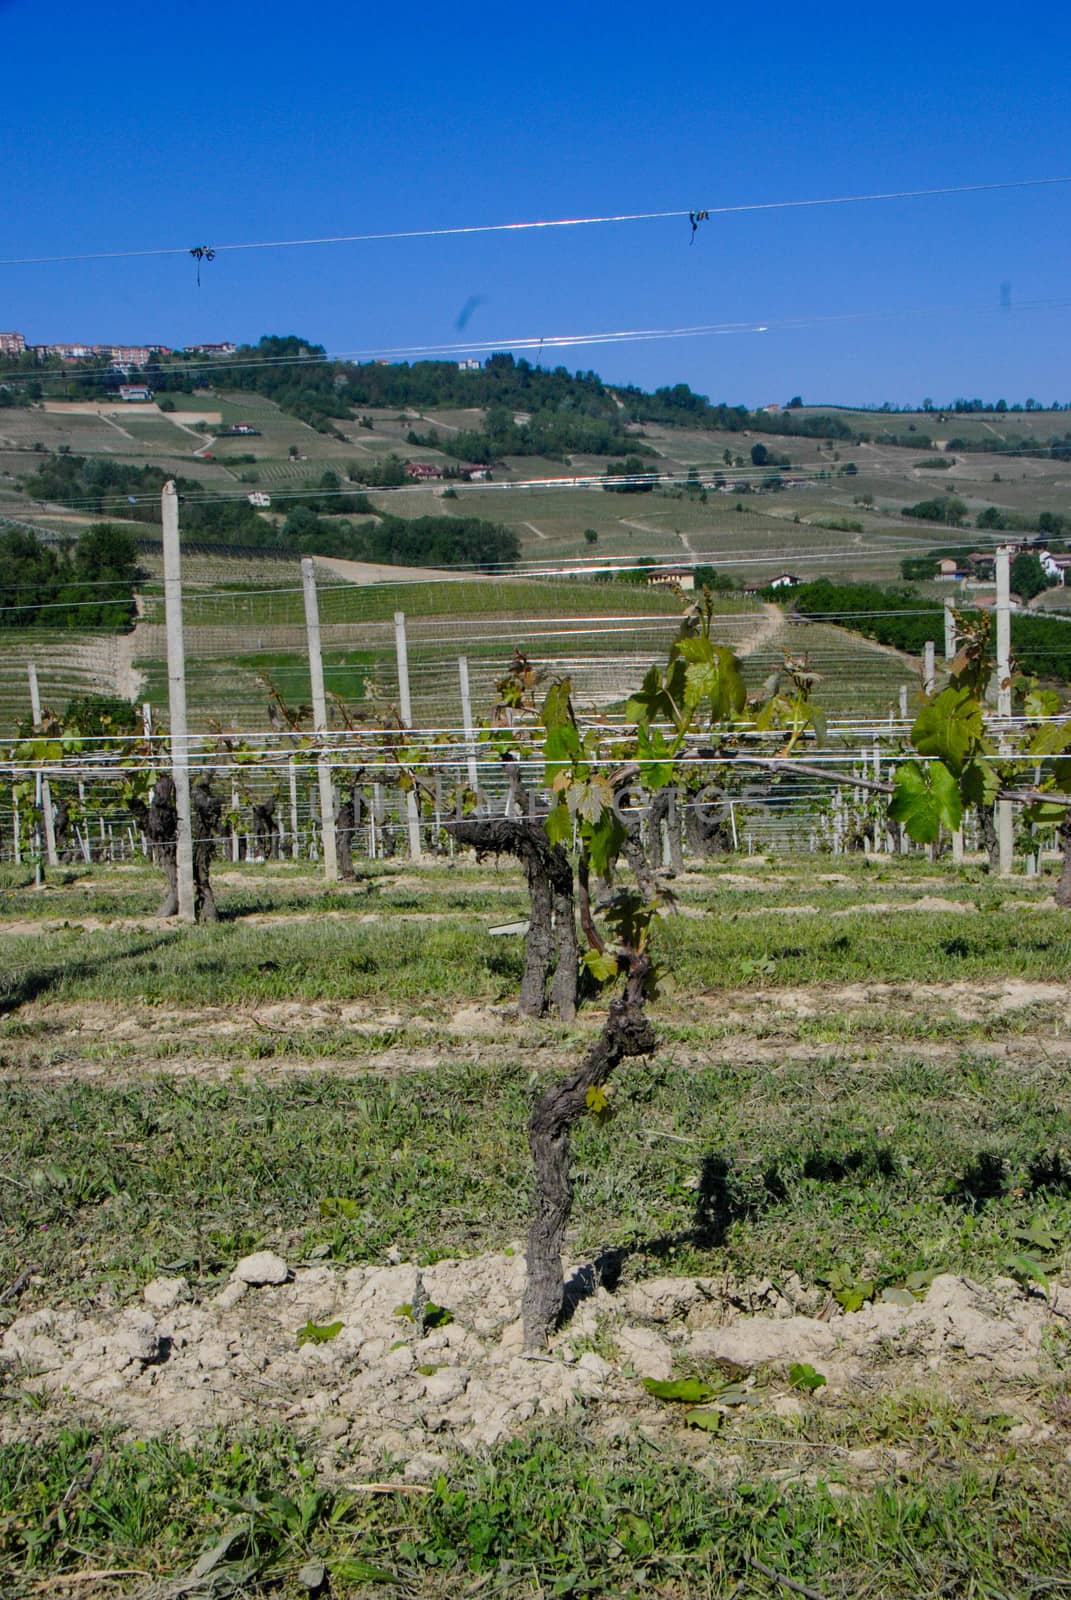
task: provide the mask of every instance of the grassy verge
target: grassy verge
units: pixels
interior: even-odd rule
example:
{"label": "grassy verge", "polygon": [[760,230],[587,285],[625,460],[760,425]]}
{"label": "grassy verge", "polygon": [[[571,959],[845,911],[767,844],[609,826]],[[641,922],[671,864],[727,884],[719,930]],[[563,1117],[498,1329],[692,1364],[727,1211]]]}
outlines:
{"label": "grassy verge", "polygon": [[[487,931],[502,909],[497,903],[487,917],[446,916],[438,922],[384,917],[383,922],[233,923],[194,929],[162,925],[143,931],[102,930],[89,941],[78,927],[6,935],[0,960],[0,1006],[7,1010],[36,998],[184,1004],[238,1004],[270,1000],[493,1001],[513,997],[519,985],[523,954],[519,940],[495,939]],[[1015,907],[968,918],[956,912],[912,913],[908,918],[858,909],[833,920],[760,911],[746,919],[720,915],[666,921],[658,930],[660,952],[681,990],[856,982],[927,982],[998,977],[1060,981],[1071,963],[1071,928],[1064,912],[1040,910],[1025,922]]]}
{"label": "grassy verge", "polygon": [[[252,1249],[271,1246],[292,1260],[377,1261],[393,1249],[422,1260],[503,1247],[524,1229],[530,1175],[524,1128],[536,1076],[535,1057],[522,1065],[455,1064],[401,1077],[310,1075],[282,1083],[152,1078],[114,1089],[91,1083],[5,1084],[0,1092],[0,1141],[9,1154],[1,1200],[0,1280],[10,1282],[32,1260],[43,1277],[42,1299],[128,1296],[158,1271],[181,1271],[197,1282],[211,1282]],[[677,1068],[669,1057],[621,1071],[611,1129],[582,1124],[576,1136],[576,1206],[571,1248],[578,1253],[618,1250],[630,1274],[672,1270],[768,1276],[795,1270],[807,1283],[840,1264],[890,1285],[914,1270],[944,1269],[994,1275],[1018,1247],[1015,1234],[1037,1218],[1071,1248],[1071,1104],[1060,1072],[967,1055],[949,1063],[822,1060]]]}
{"label": "grassy verge", "polygon": [[226,1592],[225,1579],[240,1579],[241,1593],[307,1594],[310,1569],[322,1564],[333,1594],[578,1596],[651,1594],[666,1600],[712,1600],[716,1596],[785,1594],[779,1575],[820,1594],[910,1600],[942,1596],[1038,1596],[1063,1589],[1071,1556],[1062,1443],[1025,1453],[1007,1438],[1007,1418],[951,1412],[947,1403],[930,1398],[877,1418],[844,1412],[839,1434],[888,1445],[906,1435],[932,1439],[928,1465],[896,1470],[893,1456],[868,1488],[849,1487],[837,1452],[807,1451],[807,1421],[787,1444],[808,1462],[789,1483],[762,1476],[761,1452],[727,1434],[700,1460],[638,1434],[607,1444],[577,1420],[532,1434],[482,1460],[459,1460],[423,1494],[363,1494],[316,1485],[312,1453],[286,1434],[261,1432],[189,1446],[165,1439],[147,1444],[67,1431],[46,1443],[8,1448],[0,1459],[0,1551],[12,1600],[46,1592],[48,1583],[91,1568],[128,1574],[121,1592],[142,1594],[147,1581],[215,1558],[212,1592]]}

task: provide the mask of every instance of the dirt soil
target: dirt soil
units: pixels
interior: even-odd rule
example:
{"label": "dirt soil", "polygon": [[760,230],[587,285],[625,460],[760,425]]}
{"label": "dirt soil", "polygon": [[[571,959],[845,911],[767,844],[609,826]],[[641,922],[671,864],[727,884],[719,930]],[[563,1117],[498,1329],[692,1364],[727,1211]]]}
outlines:
{"label": "dirt soil", "polygon": [[[462,1004],[452,1008],[412,1010],[370,1001],[268,1002],[227,1008],[42,1001],[26,1002],[10,1019],[0,1019],[0,1080],[128,1082],[150,1073],[221,1080],[246,1067],[262,1081],[319,1073],[394,1075],[437,1068],[449,1059],[509,1063],[523,1050],[534,1051],[539,1071],[564,1069],[575,1056],[575,1039],[597,1030],[598,1017],[581,1018],[566,1034],[555,1024],[520,1018],[513,1004]],[[921,988],[907,984],[873,983],[741,990],[693,996],[671,1002],[673,1024],[696,1029],[694,1043],[667,1042],[660,1052],[682,1070],[719,1061],[759,1066],[836,1058],[849,1063],[867,1051],[867,1035],[889,1018],[951,1019],[982,1026],[1036,1008],[1041,1015],[983,1043],[987,1053],[1037,1073],[1042,1062],[1062,1068],[1071,1056],[1071,993],[1064,984],[1008,979],[953,982]],[[924,1031],[883,1039],[883,1059],[958,1060],[963,1050],[962,1038],[927,1038]],[[808,1025],[835,1014],[858,1026],[856,1038],[813,1037]],[[308,1051],[309,1039],[335,1035],[331,1056]],[[271,1041],[274,1054],[244,1050],[258,1041]],[[713,1026],[719,1036],[704,1041],[702,1033]],[[205,1039],[226,1047],[205,1051]]]}
{"label": "dirt soil", "polygon": [[[924,1299],[907,1305],[877,1303],[849,1316],[795,1279],[740,1284],[709,1278],[652,1278],[610,1294],[590,1263],[577,1266],[570,1281],[578,1307],[545,1356],[525,1357],[518,1314],[525,1269],[520,1253],[439,1262],[422,1273],[427,1294],[454,1319],[422,1336],[399,1308],[412,1300],[418,1275],[412,1263],[345,1269],[307,1262],[294,1269],[267,1252],[238,1263],[228,1283],[198,1301],[183,1278],[158,1278],[146,1286],[141,1304],[93,1313],[47,1307],[15,1320],[0,1340],[0,1391],[12,1402],[0,1411],[0,1442],[33,1436],[65,1419],[107,1417],[138,1438],[174,1429],[187,1436],[222,1423],[281,1421],[319,1437],[324,1470],[375,1472],[385,1451],[404,1462],[406,1477],[421,1482],[444,1468],[447,1447],[473,1451],[518,1432],[528,1420],[581,1404],[609,1431],[639,1424],[653,1436],[683,1427],[681,1408],[651,1399],[639,1378],[667,1378],[679,1357],[754,1375],[754,1403],[778,1415],[791,1415],[807,1403],[786,1381],[789,1363],[809,1362],[827,1379],[814,1404],[927,1386],[978,1394],[1054,1375],[1053,1345],[1067,1343],[1071,1290],[1051,1287],[1049,1302],[1003,1279],[984,1289],[964,1277],[937,1276]],[[299,1344],[299,1330],[310,1323],[321,1329],[340,1323],[329,1340]],[[20,1391],[49,1396],[48,1410],[16,1402]]]}

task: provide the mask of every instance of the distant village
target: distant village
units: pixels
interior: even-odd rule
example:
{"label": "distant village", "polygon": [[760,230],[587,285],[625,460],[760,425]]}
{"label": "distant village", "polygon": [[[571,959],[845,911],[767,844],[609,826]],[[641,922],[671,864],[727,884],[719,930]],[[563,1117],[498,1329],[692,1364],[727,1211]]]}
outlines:
{"label": "distant village", "polygon": [[[162,344],[143,345],[67,343],[30,344],[20,332],[0,332],[0,356],[10,358],[30,354],[41,360],[56,358],[66,361],[77,361],[89,359],[108,359],[116,370],[126,371],[133,368],[146,366],[154,357],[167,356],[176,353],[172,348]],[[236,346],[232,341],[185,346],[186,353],[212,357],[225,357],[235,354]]]}
{"label": "distant village", "polygon": [[[21,332],[0,332],[0,358],[15,358],[30,354],[43,361],[52,358],[72,362],[90,359],[108,359],[115,370],[124,372],[145,366],[157,357],[186,354],[214,358],[230,357],[236,353],[237,345],[229,341],[188,345],[178,349],[159,343],[141,345],[70,342],[30,344]],[[481,371],[484,362],[477,358],[464,358],[456,362],[459,371]],[[377,358],[377,365],[392,364],[385,358]]]}

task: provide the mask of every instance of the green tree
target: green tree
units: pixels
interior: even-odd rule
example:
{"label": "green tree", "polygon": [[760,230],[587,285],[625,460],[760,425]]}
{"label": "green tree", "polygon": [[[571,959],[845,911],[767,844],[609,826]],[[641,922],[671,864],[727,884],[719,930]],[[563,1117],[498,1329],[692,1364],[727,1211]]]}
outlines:
{"label": "green tree", "polygon": [[1037,553],[1030,551],[1020,551],[1011,563],[1010,572],[1011,591],[1027,602],[1050,585],[1045,573],[1041,561]]}
{"label": "green tree", "polygon": [[49,620],[50,613],[39,609],[56,602],[62,570],[60,556],[54,547],[44,545],[31,533],[15,529],[0,535],[0,626],[25,627]]}
{"label": "green tree", "polygon": [[901,562],[901,576],[908,582],[929,580],[937,576],[939,565],[937,558],[930,556],[903,558]]}

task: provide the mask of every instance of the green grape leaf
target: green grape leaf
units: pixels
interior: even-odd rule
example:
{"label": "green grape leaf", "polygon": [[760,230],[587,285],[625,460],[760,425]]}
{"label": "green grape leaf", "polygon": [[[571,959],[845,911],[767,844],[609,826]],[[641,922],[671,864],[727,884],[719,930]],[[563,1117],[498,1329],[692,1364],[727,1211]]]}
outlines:
{"label": "green grape leaf", "polygon": [[299,1346],[309,1343],[316,1344],[322,1344],[335,1339],[343,1328],[343,1324],[341,1320],[324,1325],[317,1325],[309,1319],[297,1332],[297,1341]]}
{"label": "green grape leaf", "polygon": [[920,713],[912,729],[912,741],[920,754],[936,757],[957,775],[983,737],[983,712],[981,704],[967,689],[950,686],[941,691]]}
{"label": "green grape leaf", "polygon": [[722,1413],[716,1409],[702,1408],[696,1408],[688,1411],[685,1416],[685,1421],[688,1426],[695,1427],[711,1433],[716,1432],[721,1428],[724,1419]]}
{"label": "green grape leaf", "polygon": [[572,839],[573,817],[564,799],[560,798],[544,819],[544,828],[551,845],[560,844]]}
{"label": "green grape leaf", "polygon": [[603,774],[596,774],[589,779],[573,782],[566,792],[566,802],[571,813],[580,819],[594,825],[599,823],[600,819],[613,804],[613,789],[608,779]]}
{"label": "green grape leaf", "polygon": [[1023,1253],[1016,1253],[1005,1261],[1004,1266],[1018,1282],[1025,1287],[1032,1283],[1038,1284],[1047,1298],[1049,1294],[1049,1280],[1044,1264],[1033,1256]]}
{"label": "green grape leaf", "polygon": [[988,762],[973,758],[963,769],[960,780],[960,791],[963,802],[968,805],[991,805],[995,800],[1000,784],[999,776]]}
{"label": "green grape leaf", "polygon": [[932,843],[937,837],[941,823],[954,830],[958,828],[962,819],[962,804],[956,779],[948,769],[937,761],[926,767],[912,761],[903,764],[897,770],[894,782],[894,793],[889,806],[889,816],[903,823],[910,837],[919,843]]}
{"label": "green grape leaf", "polygon": [[637,730],[637,745],[644,783],[651,791],[665,788],[673,780],[674,766],[668,744],[662,731],[658,728],[650,729],[641,723]]}
{"label": "green grape leaf", "polygon": [[706,644],[710,652],[709,659],[701,657],[693,660],[686,670],[685,703],[692,707],[706,701],[710,704],[711,715],[714,720],[722,720],[742,710],[746,702],[746,692],[736,656],[725,647],[710,646],[708,641],[683,641],[683,644]]}
{"label": "green grape leaf", "polygon": [[811,1392],[825,1385],[827,1381],[826,1377],[815,1369],[810,1363],[802,1362],[797,1362],[790,1365],[788,1371],[789,1381],[792,1387]]}
{"label": "green grape leaf", "polygon": [[611,1113],[611,1104],[609,1095],[606,1089],[600,1085],[592,1085],[586,1090],[585,1101],[588,1110],[597,1121],[601,1122],[607,1120]]}
{"label": "green grape leaf", "polygon": [[551,684],[541,709],[541,719],[548,732],[555,728],[567,736],[571,734],[575,745],[578,750],[578,736],[570,699],[571,681],[567,678]]}
{"label": "green grape leaf", "polygon": [[628,699],[624,713],[629,722],[645,726],[654,721],[673,718],[673,706],[663,686],[662,675],[657,665],[652,665],[645,676],[640,690]]}
{"label": "green grape leaf", "polygon": [[544,771],[544,781],[549,784],[553,782],[558,773],[570,767],[580,756],[580,745],[575,724],[553,725],[547,731],[543,749],[545,766]]}
{"label": "green grape leaf", "polygon": [[596,822],[583,825],[583,836],[592,870],[600,877],[609,876],[625,841],[625,829],[612,809],[604,809]]}
{"label": "green grape leaf", "polygon": [[1030,753],[1036,755],[1052,755],[1064,753],[1071,744],[1071,718],[1058,723],[1048,722],[1036,729],[1030,739],[1027,747]]}
{"label": "green grape leaf", "polygon": [[642,1384],[646,1391],[656,1398],[693,1405],[699,1405],[715,1397],[718,1391],[717,1386],[696,1378],[689,1378],[673,1380],[658,1380],[651,1378],[642,1378]]}
{"label": "green grape leaf", "polygon": [[616,957],[610,952],[601,952],[591,948],[584,954],[583,961],[589,972],[600,982],[606,982],[616,977],[618,973],[618,963]]}
{"label": "green grape leaf", "polygon": [[1067,805],[1056,802],[1046,802],[1042,801],[1031,804],[1023,808],[1022,814],[1024,821],[1031,825],[1058,823],[1062,822],[1068,810]]}
{"label": "green grape leaf", "polygon": [[715,648],[709,639],[700,635],[692,635],[676,640],[672,647],[672,655],[681,657],[688,663],[712,662]]}
{"label": "green grape leaf", "polygon": [[[1024,713],[1028,718],[1037,719],[1056,715],[1060,709],[1060,697],[1055,691],[1034,686],[1026,695],[1024,701]],[[1064,723],[1063,727],[1071,737],[1071,725]]]}

